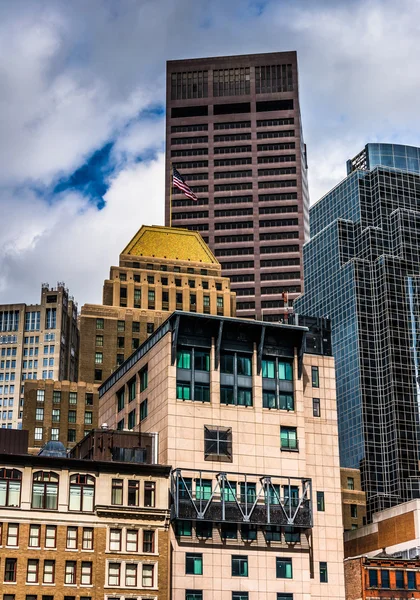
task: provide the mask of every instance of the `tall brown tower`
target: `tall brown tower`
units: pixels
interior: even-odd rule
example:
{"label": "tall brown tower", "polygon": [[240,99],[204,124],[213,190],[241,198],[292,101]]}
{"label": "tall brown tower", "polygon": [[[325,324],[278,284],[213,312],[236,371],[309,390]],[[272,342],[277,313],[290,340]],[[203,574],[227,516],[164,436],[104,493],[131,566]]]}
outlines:
{"label": "tall brown tower", "polygon": [[[287,309],[283,292],[287,292],[289,305],[303,290],[302,247],[307,238],[309,198],[308,194],[306,149],[303,141],[299,103],[297,57],[296,52],[277,53],[171,61],[167,63],[166,182],[166,225],[199,231],[222,265],[224,275],[229,277],[237,297],[237,315],[241,317],[257,317],[272,321],[280,320]],[[170,216],[171,164],[179,170],[198,197],[198,202],[189,200],[177,189],[172,189],[172,220]]]}

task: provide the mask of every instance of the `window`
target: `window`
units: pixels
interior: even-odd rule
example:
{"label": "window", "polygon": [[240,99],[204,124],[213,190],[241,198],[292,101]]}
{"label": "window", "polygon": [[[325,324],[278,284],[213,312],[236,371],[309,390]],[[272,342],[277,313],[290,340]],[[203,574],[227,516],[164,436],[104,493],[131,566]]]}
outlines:
{"label": "window", "polygon": [[395,573],[396,588],[398,589],[402,589],[405,587],[404,584],[404,571],[400,570],[396,570]]}
{"label": "window", "polygon": [[237,538],[237,524],[233,523],[222,523],[221,530],[221,536],[223,540],[229,539],[236,540]]}
{"label": "window", "polygon": [[353,504],[351,506],[350,504],[351,514],[351,518],[357,518],[357,505]]}
{"label": "window", "polygon": [[369,587],[378,587],[378,570],[369,569],[368,571],[369,581]]}
{"label": "window", "polygon": [[317,510],[320,512],[324,512],[325,510],[325,501],[324,492],[322,491],[317,491]]}
{"label": "window", "polygon": [[69,404],[77,404],[77,392],[69,392]]}
{"label": "window", "polygon": [[127,530],[126,539],[126,551],[129,552],[138,552],[138,530],[134,529],[129,529]]}
{"label": "window", "polygon": [[20,497],[22,473],[15,469],[0,468],[0,507],[20,507]]}
{"label": "window", "polygon": [[201,522],[197,521],[196,524],[196,534],[198,538],[211,538],[212,536],[212,523],[210,522],[201,521]]}
{"label": "window", "polygon": [[52,421],[55,422],[59,422],[60,420],[60,409],[52,409]]}
{"label": "window", "polygon": [[42,407],[37,407],[35,417],[36,421],[43,421],[44,417],[44,408]]}
{"label": "window", "polygon": [[236,576],[247,577],[248,575],[248,557],[240,555],[232,555],[232,576]]}
{"label": "window", "polygon": [[128,389],[129,403],[133,401],[136,397],[136,379],[135,377],[129,381],[128,384]]}
{"label": "window", "polygon": [[186,574],[199,575],[203,575],[203,555],[200,553],[186,553]]}
{"label": "window", "polygon": [[82,538],[82,549],[87,550],[93,550],[93,534],[94,536],[93,528],[88,527],[84,527],[83,529]]}
{"label": "window", "polygon": [[416,573],[413,571],[407,571],[407,586],[409,590],[417,589],[416,580]]}
{"label": "window", "polygon": [[85,404],[88,406],[93,406],[93,393],[86,393],[85,396]]}
{"label": "window", "polygon": [[327,583],[328,581],[328,576],[327,563],[325,562],[321,562],[319,563],[320,575],[320,582],[323,583]]}
{"label": "window", "polygon": [[146,553],[150,553],[154,552],[154,540],[155,532],[152,530],[144,530],[143,533],[143,552]]}
{"label": "window", "polygon": [[28,547],[34,547],[39,548],[40,546],[40,536],[41,526],[39,525],[30,525],[29,536]]}
{"label": "window", "polygon": [[92,512],[94,505],[95,483],[95,479],[93,476],[84,474],[75,474],[70,477],[70,486],[69,509],[70,510],[85,512]]}
{"label": "window", "polygon": [[7,582],[16,582],[17,566],[17,559],[15,558],[6,558],[5,561],[5,568],[4,581]]}
{"label": "window", "polygon": [[48,583],[53,584],[55,581],[55,560],[44,560],[43,582],[44,583]]}
{"label": "window", "polygon": [[132,332],[135,333],[139,333],[140,331],[140,323],[138,322],[132,322]]}
{"label": "window", "polygon": [[249,600],[249,593],[247,592],[232,592],[232,600]]}
{"label": "window", "polygon": [[277,600],[293,600],[293,594],[291,593],[277,593]]}
{"label": "window", "polygon": [[282,578],[291,579],[293,578],[292,565],[292,558],[282,558],[276,557],[276,578]]}
{"label": "window", "polygon": [[52,428],[51,431],[51,440],[54,441],[58,441],[59,439],[59,429],[57,428]]}
{"label": "window", "polygon": [[76,527],[71,526],[67,527],[66,548],[69,549],[77,549],[77,540],[78,528]]}
{"label": "window", "polygon": [[117,412],[119,412],[124,409],[125,403],[125,389],[123,386],[117,393]]}
{"label": "window", "polygon": [[185,600],[203,600],[203,593],[202,591],[194,590],[186,590],[185,596]]}
{"label": "window", "polygon": [[109,547],[110,551],[115,551],[120,552],[121,550],[122,529],[110,529],[110,538]]}
{"label": "window", "polygon": [[186,400],[191,400],[191,386],[192,385],[179,382],[177,382],[176,389],[176,397],[177,399]]}
{"label": "window", "polygon": [[147,365],[141,369],[140,374],[140,392],[142,392],[147,388],[148,384],[148,367]]}
{"label": "window", "polygon": [[96,352],[95,355],[95,364],[102,364],[103,362],[103,353],[101,352]]}
{"label": "window", "polygon": [[204,436],[205,460],[217,460],[231,462],[232,460],[232,429],[224,427],[214,427],[204,426]]}
{"label": "window", "polygon": [[84,424],[88,424],[89,425],[93,424],[93,413],[90,411],[85,411],[84,420]]}
{"label": "window", "polygon": [[153,507],[155,506],[155,502],[156,484],[155,482],[145,481],[144,484],[144,506],[147,507]]}
{"label": "window", "polygon": [[184,350],[182,351],[178,351],[177,354],[177,368],[182,369],[191,369],[191,351]]}
{"label": "window", "polygon": [[319,368],[315,366],[312,366],[311,370],[312,376],[312,387],[319,388]]}
{"label": "window", "polygon": [[126,563],[125,572],[125,585],[128,587],[137,587],[137,564]]}
{"label": "window", "polygon": [[139,506],[139,504],[140,482],[135,480],[129,480],[128,483],[128,505],[131,506]]}
{"label": "window", "polygon": [[86,561],[82,561],[81,568],[81,577],[80,581],[81,585],[91,585],[92,583],[92,562]]}
{"label": "window", "polygon": [[112,481],[111,500],[111,504],[114,505],[122,505],[123,503],[123,480],[119,479],[113,479]]}
{"label": "window", "polygon": [[354,478],[352,477],[347,477],[347,489],[352,490],[354,490]]}
{"label": "window", "polygon": [[319,417],[321,416],[320,399],[318,398],[313,398],[313,416],[315,417]]}
{"label": "window", "polygon": [[55,526],[46,526],[45,535],[45,548],[56,548],[56,543],[57,527]]}
{"label": "window", "polygon": [[76,561],[66,561],[65,568],[65,584],[76,584]]}
{"label": "window", "polygon": [[128,424],[128,429],[133,430],[136,424],[136,409],[133,409],[128,415],[128,421],[127,426]]}
{"label": "window", "polygon": [[108,585],[113,586],[119,586],[120,584],[120,580],[121,564],[119,563],[109,563],[108,572]]}
{"label": "window", "polygon": [[153,587],[154,569],[154,565],[143,564],[142,567],[142,587]]}
{"label": "window", "polygon": [[282,427],[280,432],[281,444],[281,449],[288,450],[298,450],[297,429],[293,427]]}
{"label": "window", "polygon": [[7,538],[7,546],[11,546],[18,547],[19,529],[19,524],[8,523]]}
{"label": "window", "polygon": [[140,421],[143,421],[148,415],[148,401],[146,398],[140,405]]}
{"label": "window", "polygon": [[97,347],[101,347],[103,346],[103,342],[104,338],[103,335],[96,335],[96,345]]}
{"label": "window", "polygon": [[94,369],[94,380],[97,381],[102,381],[102,370],[100,369]]}
{"label": "window", "polygon": [[390,588],[390,575],[388,570],[381,570],[381,587],[386,589]]}
{"label": "window", "polygon": [[34,474],[33,478],[32,499],[32,508],[38,509],[55,510],[57,509],[58,497],[58,487],[59,477],[56,473],[50,472],[39,471]]}
{"label": "window", "polygon": [[38,583],[39,564],[39,560],[35,559],[28,559],[27,566],[26,582],[29,583]]}

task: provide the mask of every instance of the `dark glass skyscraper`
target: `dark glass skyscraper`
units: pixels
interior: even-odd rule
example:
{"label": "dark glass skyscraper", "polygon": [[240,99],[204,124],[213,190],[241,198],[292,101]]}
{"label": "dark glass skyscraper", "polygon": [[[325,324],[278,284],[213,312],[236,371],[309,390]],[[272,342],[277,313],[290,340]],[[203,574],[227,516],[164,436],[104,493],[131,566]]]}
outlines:
{"label": "dark glass skyscraper", "polygon": [[368,497],[368,514],[419,496],[420,380],[419,348],[420,322],[420,148],[387,144],[368,144],[362,152],[347,163],[348,176],[310,209],[310,240],[304,247],[304,270],[305,294],[295,302],[296,313],[331,318],[333,350],[336,364],[340,454],[342,467],[361,467],[363,484]]}

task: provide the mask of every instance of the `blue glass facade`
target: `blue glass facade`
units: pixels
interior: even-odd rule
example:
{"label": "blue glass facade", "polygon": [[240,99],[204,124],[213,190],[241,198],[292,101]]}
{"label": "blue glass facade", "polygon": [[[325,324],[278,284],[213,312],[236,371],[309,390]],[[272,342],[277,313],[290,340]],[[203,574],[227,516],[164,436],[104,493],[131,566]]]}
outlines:
{"label": "blue glass facade", "polygon": [[305,294],[294,303],[296,313],[331,318],[333,352],[336,364],[340,460],[343,467],[360,467],[368,501],[368,514],[419,495],[419,475],[418,470],[420,429],[419,424],[420,402],[419,356],[420,222],[420,149],[396,145],[368,144],[363,152],[348,163],[349,176],[310,209],[310,241],[303,247]]}

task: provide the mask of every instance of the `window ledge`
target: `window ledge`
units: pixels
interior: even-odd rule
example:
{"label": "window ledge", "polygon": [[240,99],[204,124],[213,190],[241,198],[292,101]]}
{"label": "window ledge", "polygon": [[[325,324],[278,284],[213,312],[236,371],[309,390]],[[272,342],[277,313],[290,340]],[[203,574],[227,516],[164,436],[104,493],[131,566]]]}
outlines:
{"label": "window ledge", "polygon": [[292,452],[299,453],[299,449],[297,448],[284,448],[282,447],[280,448],[282,452]]}

